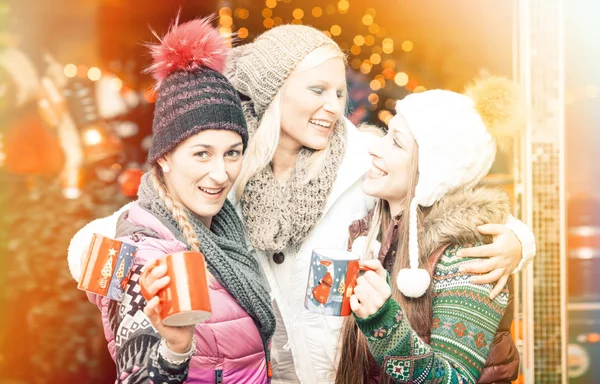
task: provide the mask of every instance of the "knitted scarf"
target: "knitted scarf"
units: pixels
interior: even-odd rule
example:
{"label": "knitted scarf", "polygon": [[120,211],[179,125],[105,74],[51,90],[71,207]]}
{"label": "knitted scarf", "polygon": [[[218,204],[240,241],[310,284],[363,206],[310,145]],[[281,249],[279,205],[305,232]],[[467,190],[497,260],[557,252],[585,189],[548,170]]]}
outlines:
{"label": "knitted scarf", "polygon": [[[194,213],[187,211],[189,220],[200,242],[200,251],[204,254],[208,270],[227,290],[253,319],[257,326],[266,350],[269,342],[274,332],[276,322],[271,301],[270,295],[266,288],[267,284],[263,281],[258,262],[247,247],[244,228],[233,206],[229,201],[225,200],[223,207],[213,218],[210,230],[203,225]],[[187,244],[180,227],[156,191],[148,173],[143,176],[138,193],[140,206],[153,214],[171,229],[179,240]]]}
{"label": "knitted scarf", "polygon": [[[300,151],[294,168],[284,188],[278,183],[269,164],[252,177],[247,184],[241,198],[243,216],[252,245],[259,250],[269,252],[279,252],[291,246],[299,244],[305,239],[321,217],[334,182],[344,153],[346,127],[341,117],[334,128],[324,162],[316,177],[306,182],[310,156],[314,151],[304,146]],[[258,123],[245,111],[250,135],[253,135]]]}

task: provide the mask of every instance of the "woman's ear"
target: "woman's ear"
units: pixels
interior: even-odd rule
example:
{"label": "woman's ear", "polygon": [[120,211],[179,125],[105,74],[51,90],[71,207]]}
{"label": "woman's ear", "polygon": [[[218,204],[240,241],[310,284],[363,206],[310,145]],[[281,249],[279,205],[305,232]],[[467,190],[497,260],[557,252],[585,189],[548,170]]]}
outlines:
{"label": "woman's ear", "polygon": [[170,167],[167,162],[166,158],[162,157],[157,160],[157,162],[160,166],[163,172],[163,173],[167,173],[170,171]]}

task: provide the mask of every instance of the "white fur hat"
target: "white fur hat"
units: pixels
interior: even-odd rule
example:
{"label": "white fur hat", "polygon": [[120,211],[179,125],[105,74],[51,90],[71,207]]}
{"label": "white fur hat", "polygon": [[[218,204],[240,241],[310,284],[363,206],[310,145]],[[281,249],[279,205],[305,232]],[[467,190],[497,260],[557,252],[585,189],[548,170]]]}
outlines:
{"label": "white fur hat", "polygon": [[418,163],[419,177],[415,190],[415,195],[409,206],[409,250],[410,268],[401,270],[397,277],[397,287],[406,297],[420,297],[426,292],[430,284],[430,277],[428,272],[418,266],[419,255],[417,217],[417,206],[429,207],[449,193],[459,189],[469,189],[477,185],[488,172],[495,158],[496,144],[490,132],[496,132],[506,135],[520,128],[521,106],[516,85],[507,79],[494,77],[477,82],[463,94],[442,90],[433,90],[412,94],[397,102],[396,111],[403,116],[411,131],[418,146]]}

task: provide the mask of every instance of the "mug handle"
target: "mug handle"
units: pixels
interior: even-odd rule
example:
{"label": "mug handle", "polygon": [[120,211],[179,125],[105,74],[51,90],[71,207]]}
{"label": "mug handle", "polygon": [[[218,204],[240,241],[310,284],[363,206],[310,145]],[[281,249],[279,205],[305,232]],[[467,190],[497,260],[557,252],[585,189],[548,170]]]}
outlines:
{"label": "mug handle", "polygon": [[346,288],[345,293],[344,293],[346,297],[350,297],[353,293],[354,287],[356,286],[358,277],[362,276],[363,273],[367,271],[372,271],[374,270],[370,268],[361,263],[359,263],[358,273],[356,274],[356,278],[352,280],[348,286]]}
{"label": "mug handle", "polygon": [[143,296],[146,301],[149,301],[153,296],[150,295],[146,288],[146,284],[145,282],[148,274],[153,270],[160,265],[160,261],[161,260],[157,259],[152,262],[146,265],[145,269],[142,272],[138,281],[140,286],[142,296]]}

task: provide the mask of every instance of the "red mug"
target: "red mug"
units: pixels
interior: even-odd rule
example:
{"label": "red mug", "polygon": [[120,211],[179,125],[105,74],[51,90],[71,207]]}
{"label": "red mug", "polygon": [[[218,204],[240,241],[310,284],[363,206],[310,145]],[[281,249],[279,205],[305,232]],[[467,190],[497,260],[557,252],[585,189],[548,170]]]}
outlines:
{"label": "red mug", "polygon": [[147,292],[146,277],[155,268],[161,265],[166,266],[167,270],[166,276],[170,277],[170,283],[158,292],[161,305],[161,311],[160,316],[163,323],[168,326],[188,326],[206,321],[212,315],[204,256],[201,252],[185,251],[167,255],[150,263],[146,266],[139,279],[142,295],[147,301],[153,297]]}

